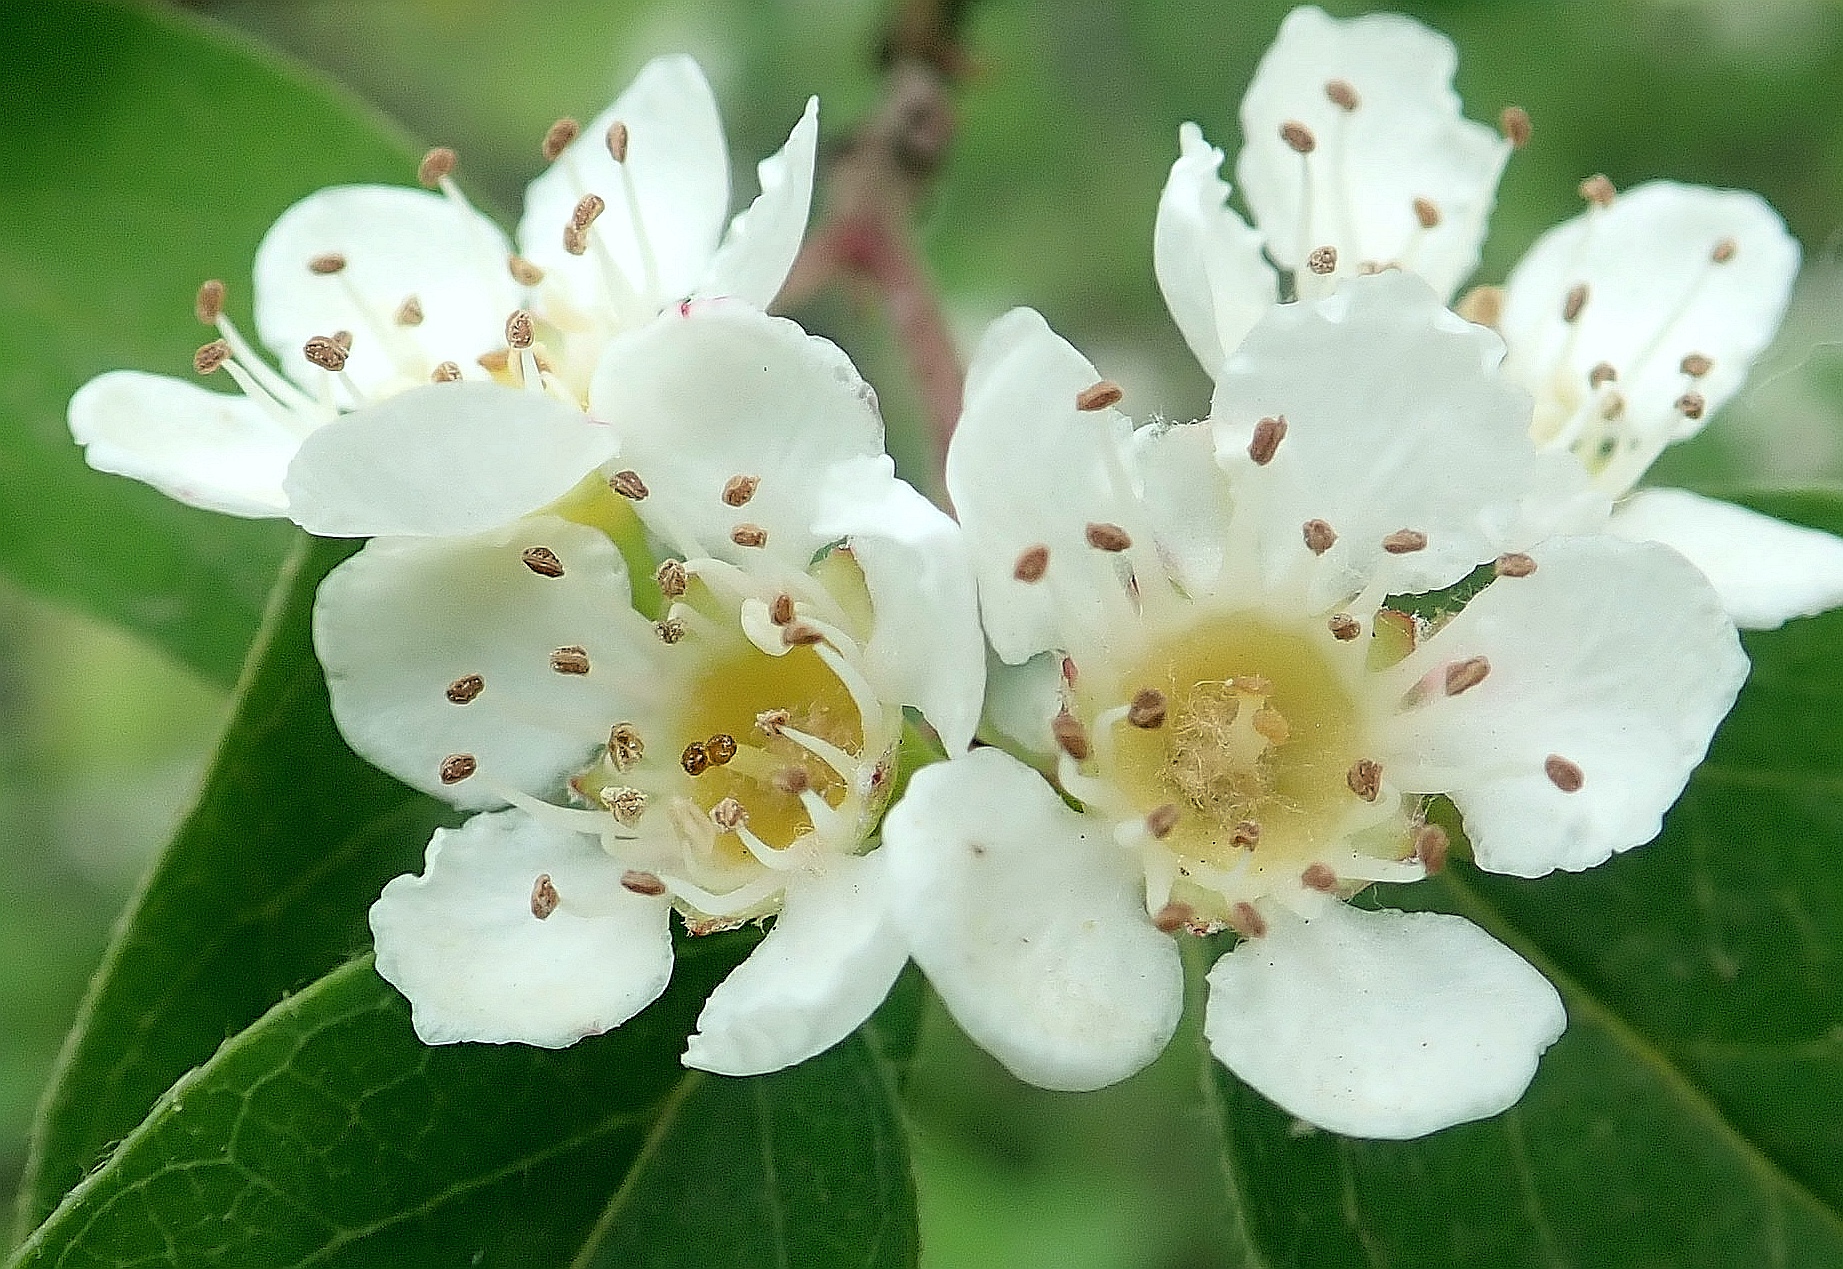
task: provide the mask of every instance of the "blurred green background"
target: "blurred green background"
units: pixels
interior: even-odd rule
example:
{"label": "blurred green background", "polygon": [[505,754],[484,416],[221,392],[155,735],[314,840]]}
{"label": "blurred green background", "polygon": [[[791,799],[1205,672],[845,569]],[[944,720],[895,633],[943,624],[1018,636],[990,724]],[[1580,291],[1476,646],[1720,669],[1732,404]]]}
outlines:
{"label": "blurred green background", "polygon": [[[1843,274],[1833,250],[1843,215],[1843,6],[1821,0],[1599,0],[1463,3],[1403,5],[1460,45],[1459,87],[1472,117],[1489,120],[1511,102],[1533,114],[1536,138],[1509,166],[1480,278],[1498,281],[1541,229],[1576,211],[1578,180],[1600,170],[1622,186],[1659,176],[1760,190],[1780,209],[1806,249],[1806,268],[1788,325],[1740,400],[1655,472],[1659,480],[1713,486],[1843,475]],[[1233,156],[1239,93],[1288,6],[1280,3],[1186,4],[1146,0],[972,0],[963,37],[972,68],[958,95],[959,137],[922,213],[923,244],[964,347],[1009,304],[1032,303],[1126,388],[1135,410],[1193,417],[1207,406],[1207,384],[1166,319],[1149,270],[1151,217],[1181,120],[1195,120]],[[210,0],[190,6],[287,52],[381,106],[417,137],[460,150],[466,187],[485,205],[511,215],[540,163],[537,140],[557,115],[592,116],[651,54],[686,49],[703,61],[724,106],[741,195],[753,190],[753,161],[777,148],[809,91],[821,94],[825,135],[834,141],[874,105],[881,81],[875,56],[891,7],[887,0],[580,0],[535,4],[452,0]],[[227,708],[225,693],[148,647],[0,584],[0,837],[10,853],[0,888],[0,1185],[13,1188],[33,1106],[112,922],[142,869],[181,813]],[[1198,1072],[1175,1057],[1108,1093],[1067,1098],[1022,1087],[932,1015],[912,1096],[929,1266],[1207,1267],[1220,1233],[1209,1195],[1215,1160],[1186,1110]],[[859,297],[827,293],[796,314],[846,345],[881,392],[895,448],[919,483],[929,483],[914,390],[878,312]],[[156,371],[181,368],[191,348],[174,347]]]}

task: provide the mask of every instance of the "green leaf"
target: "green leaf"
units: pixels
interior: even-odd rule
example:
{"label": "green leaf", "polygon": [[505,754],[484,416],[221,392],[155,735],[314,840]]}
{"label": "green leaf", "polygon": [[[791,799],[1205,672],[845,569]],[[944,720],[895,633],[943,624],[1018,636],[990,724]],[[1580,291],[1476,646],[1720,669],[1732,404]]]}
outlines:
{"label": "green leaf", "polygon": [[194,511],[128,478],[91,472],[65,426],[65,404],[83,381],[114,367],[191,377],[190,353],[211,335],[192,318],[193,295],[208,276],[230,283],[234,313],[247,314],[251,259],[264,230],[287,205],[323,184],[370,180],[405,181],[416,151],[380,118],[306,72],[196,19],[150,7],[74,0],[0,0],[0,95],[7,120],[0,143],[0,320],[11,333],[9,354],[0,360],[0,569],[40,595],[130,627],[219,683],[231,683],[258,624],[269,585],[292,537],[286,525]]}
{"label": "green leaf", "polygon": [[[1843,882],[1843,611],[1745,637],[1755,668],[1740,701],[1656,842],[1589,871],[1521,881],[1456,864],[1436,881],[1380,889],[1384,906],[1446,909],[1470,918],[1527,957],[1562,990],[1570,1021],[1521,1103],[1501,1116],[1406,1143],[1358,1141],[1306,1129],[1216,1066],[1226,1165],[1257,1241],[1276,1266],[1809,1265],[1843,1265]],[[1757,510],[1843,533],[1843,495],[1806,493],[1746,498]]]}

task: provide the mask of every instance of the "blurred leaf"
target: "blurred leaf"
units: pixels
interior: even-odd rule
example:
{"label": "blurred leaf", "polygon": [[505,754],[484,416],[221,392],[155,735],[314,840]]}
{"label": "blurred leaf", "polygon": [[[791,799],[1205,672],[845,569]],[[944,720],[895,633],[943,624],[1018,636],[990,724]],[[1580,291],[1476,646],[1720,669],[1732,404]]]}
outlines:
{"label": "blurred leaf", "polygon": [[[1843,611],[1746,636],[1754,667],[1750,683],[1656,842],[1587,872],[1520,881],[1456,864],[1435,881],[1380,889],[1385,906],[1442,908],[1469,917],[1526,956],[1561,988],[1570,1016],[1568,1033],[1546,1054],[1528,1095],[1506,1114],[1409,1143],[1360,1141],[1306,1129],[1216,1066],[1228,1165],[1257,1240],[1277,1266],[1806,1265],[1843,1265],[1843,869],[1843,662]],[[1746,498],[1758,510],[1843,533],[1843,494],[1805,493]]]}
{"label": "blurred leaf", "polygon": [[150,7],[83,0],[0,0],[0,107],[7,121],[0,138],[0,316],[13,335],[13,349],[0,363],[0,568],[38,594],[133,628],[219,683],[231,682],[258,624],[270,583],[291,539],[286,525],[242,520],[187,508],[134,481],[90,471],[65,427],[65,404],[78,386],[100,371],[121,367],[190,376],[190,353],[209,336],[191,317],[199,282],[214,275],[230,283],[234,311],[247,314],[251,259],[263,231],[290,203],[319,186],[345,181],[406,179],[417,153],[388,123],[313,76],[195,19]]}

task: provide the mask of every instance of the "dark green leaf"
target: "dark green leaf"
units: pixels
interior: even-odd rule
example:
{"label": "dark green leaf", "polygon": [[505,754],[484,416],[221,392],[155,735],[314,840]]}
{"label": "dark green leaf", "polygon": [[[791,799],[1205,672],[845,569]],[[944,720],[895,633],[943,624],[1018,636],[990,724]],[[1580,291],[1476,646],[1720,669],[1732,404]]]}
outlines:
{"label": "dark green leaf", "polygon": [[0,102],[6,122],[0,136],[0,309],[12,349],[0,362],[0,569],[37,593],[135,629],[218,682],[231,683],[259,621],[268,587],[291,539],[287,527],[189,509],[136,482],[90,471],[65,427],[65,403],[84,380],[113,367],[189,376],[191,352],[211,334],[192,320],[193,293],[208,276],[230,283],[235,313],[247,314],[250,263],[261,234],[287,205],[321,185],[360,180],[405,180],[416,152],[381,119],[304,72],[194,19],[146,7],[75,0],[0,0]]}
{"label": "dark green leaf", "polygon": [[[1228,1165],[1258,1241],[1277,1266],[1596,1265],[1833,1266],[1843,1258],[1843,826],[1843,611],[1746,637],[1755,668],[1747,688],[1657,842],[1589,871],[1528,881],[1485,874],[1460,863],[1438,881],[1383,889],[1385,906],[1442,908],[1469,917],[1529,958],[1563,990],[1571,1022],[1519,1105],[1499,1117],[1407,1143],[1362,1142],[1297,1128],[1290,1118],[1217,1067]],[[1843,532],[1843,496],[1791,494],[1747,499],[1762,511]]]}

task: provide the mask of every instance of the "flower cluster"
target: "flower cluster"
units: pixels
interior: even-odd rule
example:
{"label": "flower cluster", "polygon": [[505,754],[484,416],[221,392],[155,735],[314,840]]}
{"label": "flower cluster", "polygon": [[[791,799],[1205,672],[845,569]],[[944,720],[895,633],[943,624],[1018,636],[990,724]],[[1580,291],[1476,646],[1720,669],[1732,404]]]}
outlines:
{"label": "flower cluster", "polygon": [[[219,329],[196,366],[234,379],[240,397],[124,370],[100,377],[71,402],[71,427],[96,467],[137,476],[193,504],[371,540],[322,585],[313,628],[339,726],[358,754],[473,816],[430,841],[423,873],[391,881],[371,911],[379,971],[408,998],[422,1039],[563,1046],[620,1025],[664,991],[673,967],[672,912],[691,936],[772,920],[769,932],[707,999],[683,1061],[737,1076],[799,1063],[852,1033],[912,958],[965,1030],[1025,1081],[1088,1090],[1133,1074],[1164,1049],[1183,1008],[1183,939],[1233,932],[1208,975],[1208,1044],[1237,1075],[1306,1121],[1355,1136],[1412,1137],[1513,1105],[1567,1018],[1543,975],[1462,917],[1378,908],[1368,887],[1425,878],[1461,849],[1477,868],[1524,877],[1589,867],[1652,839],[1747,675],[1736,626],[1768,626],[1843,602],[1843,542],[1678,490],[1633,490],[1649,464],[1733,395],[1782,316],[1799,253],[1757,197],[1656,182],[1622,194],[1592,178],[1584,214],[1542,237],[1502,286],[1456,296],[1476,265],[1499,174],[1531,124],[1511,109],[1497,131],[1463,118],[1446,40],[1401,17],[1336,21],[1309,7],[1291,14],[1245,97],[1238,178],[1254,224],[1230,210],[1218,152],[1188,123],[1158,207],[1154,267],[1174,320],[1216,384],[1206,420],[1134,424],[1118,387],[1028,308],[999,318],[976,349],[945,473],[957,520],[894,475],[874,394],[838,348],[767,312],[803,239],[814,173],[816,105],[761,170],[761,195],[728,225],[728,163],[710,89],[688,59],[657,61],[589,128],[559,121],[512,244],[460,195],[449,151],[430,152],[422,190],[328,189],[286,212],[257,253],[256,327],[282,365],[267,365],[225,315],[221,284],[200,291],[199,316]],[[947,760],[899,771],[917,728],[938,738]]]}

